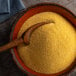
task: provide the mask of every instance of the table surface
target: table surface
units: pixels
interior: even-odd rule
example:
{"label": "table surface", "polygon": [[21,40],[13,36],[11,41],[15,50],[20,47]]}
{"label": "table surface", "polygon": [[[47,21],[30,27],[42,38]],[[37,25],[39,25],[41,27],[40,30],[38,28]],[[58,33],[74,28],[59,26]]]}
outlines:
{"label": "table surface", "polygon": [[[7,51],[7,52],[0,53],[0,76],[28,76],[20,70],[17,66],[13,60],[12,56],[10,52],[11,51]],[[19,15],[21,15],[22,12],[20,12],[18,13],[9,19],[1,23],[0,24],[0,45],[2,45],[8,42],[9,40],[9,38],[12,26],[14,23],[14,22]],[[60,4],[72,11],[76,16],[76,0],[22,0],[24,4],[26,7],[27,8],[30,6],[38,3],[47,2],[55,3]],[[73,72],[68,75],[69,76],[76,76],[76,70],[73,71]],[[33,75],[28,75],[31,76]]]}

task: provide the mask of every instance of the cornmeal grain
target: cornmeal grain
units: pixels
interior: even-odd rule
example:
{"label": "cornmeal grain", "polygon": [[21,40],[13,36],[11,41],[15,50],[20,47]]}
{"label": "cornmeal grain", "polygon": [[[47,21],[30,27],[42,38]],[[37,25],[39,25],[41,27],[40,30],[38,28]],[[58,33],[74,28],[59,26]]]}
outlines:
{"label": "cornmeal grain", "polygon": [[18,38],[22,36],[23,32],[32,25],[40,22],[50,20],[51,22],[51,20],[55,22],[56,23],[53,23],[47,24],[38,28],[33,32],[31,37],[30,40],[30,44],[29,46],[25,46],[24,44],[19,45],[17,49],[18,49],[18,52],[20,57],[26,66],[27,66],[33,70],[40,73],[50,74],[57,73],[65,69],[74,61],[75,57],[75,45],[76,47],[75,42],[76,44],[75,39],[75,34],[76,32],[72,25],[64,18],[60,15],[56,13],[52,12],[42,12],[44,13],[40,13],[35,15],[31,17],[26,21],[25,22],[21,28],[18,34]]}

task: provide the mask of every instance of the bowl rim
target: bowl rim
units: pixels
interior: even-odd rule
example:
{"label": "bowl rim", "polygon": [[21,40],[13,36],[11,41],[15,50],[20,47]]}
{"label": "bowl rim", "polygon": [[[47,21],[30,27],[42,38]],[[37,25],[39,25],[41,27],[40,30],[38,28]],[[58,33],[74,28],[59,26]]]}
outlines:
{"label": "bowl rim", "polygon": [[[15,20],[15,24],[14,24],[11,32],[10,39],[10,40],[14,39],[12,40],[16,39],[18,32],[20,29],[20,28],[26,19],[27,20],[29,17],[35,15],[35,12],[34,14],[31,12],[36,11],[36,13],[39,13],[39,11],[41,9],[42,6],[42,10],[44,6],[47,10],[47,6],[50,10],[50,7],[54,7],[52,10],[54,9],[55,10],[51,12],[55,12],[62,15],[62,16],[66,17],[67,20],[74,25],[75,29],[76,27],[76,17],[71,11],[59,4],[53,3],[40,3],[38,4],[37,4],[27,8],[27,10],[24,10],[24,14],[22,14],[19,18],[19,20],[18,18],[16,22]],[[13,59],[19,68],[23,70],[22,71],[29,73],[29,72],[34,75],[43,76],[55,76],[59,75],[68,74],[70,70],[68,69],[71,69],[75,67],[75,63],[74,61],[72,65],[69,65],[73,67],[69,67],[63,71],[59,72],[60,73],[50,74],[44,74],[36,72],[29,68],[23,63],[18,55],[18,52],[17,54],[16,48],[12,48],[14,49],[11,49],[11,54],[12,52]],[[28,15],[28,16],[25,20],[26,15]],[[67,14],[62,14],[62,13],[66,13]],[[60,13],[58,12],[63,11]],[[44,12],[42,11],[40,11],[40,12]],[[38,8],[39,10],[37,11]],[[44,10],[45,12],[45,9]],[[30,13],[30,16],[29,15]]]}

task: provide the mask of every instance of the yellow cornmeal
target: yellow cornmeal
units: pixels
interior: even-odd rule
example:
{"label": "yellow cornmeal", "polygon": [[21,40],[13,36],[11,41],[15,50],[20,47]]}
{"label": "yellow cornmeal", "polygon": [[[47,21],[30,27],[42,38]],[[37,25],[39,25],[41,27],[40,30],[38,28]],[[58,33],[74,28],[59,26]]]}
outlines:
{"label": "yellow cornmeal", "polygon": [[42,12],[44,13],[40,13],[35,15],[31,17],[26,21],[25,22],[21,28],[18,34],[18,38],[22,36],[23,32],[32,25],[40,22],[50,20],[51,22],[51,20],[55,22],[56,23],[53,23],[47,24],[38,28],[33,32],[31,37],[30,40],[30,45],[28,46],[24,46],[26,45],[22,44],[17,48],[19,55],[26,66],[27,66],[31,69],[37,72],[41,73],[50,74],[57,73],[65,69],[69,66],[70,66],[73,61],[74,61],[75,57],[75,34],[76,32],[72,25],[64,18],[58,14],[57,14],[53,12]]}

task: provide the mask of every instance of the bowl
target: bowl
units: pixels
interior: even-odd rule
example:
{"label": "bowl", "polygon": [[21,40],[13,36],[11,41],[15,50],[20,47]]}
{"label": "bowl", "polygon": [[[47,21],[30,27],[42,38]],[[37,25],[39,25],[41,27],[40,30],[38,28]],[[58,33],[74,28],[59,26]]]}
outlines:
{"label": "bowl", "polygon": [[[75,29],[76,27],[76,16],[70,11],[62,6],[58,4],[50,3],[40,3],[42,4],[38,4],[30,7],[26,10],[22,11],[25,13],[23,14],[19,17],[19,20],[18,18],[16,22],[15,20],[15,24],[13,26],[10,38],[10,40],[13,40],[17,38],[17,35],[21,27],[26,20],[30,17],[38,13],[45,12],[54,12],[59,14],[65,18],[72,24]],[[17,50],[16,46],[15,48],[12,48],[11,51],[13,58],[16,63],[20,69],[24,71],[25,73],[27,73],[25,72],[30,73],[34,75],[41,76],[55,76],[59,75],[57,76],[62,75],[69,74],[69,72],[70,72],[75,68],[76,62],[75,60],[69,67],[62,71],[58,73],[52,74],[44,74],[36,72],[26,66],[20,58],[17,51]]]}

